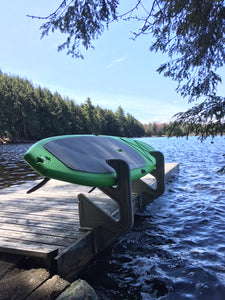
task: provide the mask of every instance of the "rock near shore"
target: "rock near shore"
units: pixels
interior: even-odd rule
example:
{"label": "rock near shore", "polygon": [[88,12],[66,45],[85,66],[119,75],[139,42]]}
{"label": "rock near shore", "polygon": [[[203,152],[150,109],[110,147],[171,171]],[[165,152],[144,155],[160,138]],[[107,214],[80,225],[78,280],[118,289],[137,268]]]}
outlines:
{"label": "rock near shore", "polygon": [[56,300],[98,300],[98,298],[94,290],[86,281],[79,279],[78,279],[69,286],[64,292],[59,295]]}

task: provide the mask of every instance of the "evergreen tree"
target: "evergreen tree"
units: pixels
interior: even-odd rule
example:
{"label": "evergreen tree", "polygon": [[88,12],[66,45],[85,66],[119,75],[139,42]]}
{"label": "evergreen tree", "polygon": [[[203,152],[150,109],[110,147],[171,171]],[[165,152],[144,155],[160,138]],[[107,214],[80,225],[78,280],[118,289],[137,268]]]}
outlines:
{"label": "evergreen tree", "polygon": [[137,137],[144,136],[145,134],[145,130],[143,125],[138,121],[130,114],[128,113],[126,117],[127,121],[127,131],[126,129],[127,135],[125,136],[130,137]]}
{"label": "evergreen tree", "polygon": [[0,137],[2,138],[6,136],[10,138],[12,137],[13,127],[13,119],[14,115],[13,111],[8,109],[8,108],[12,106],[13,91],[11,82],[11,78],[10,78],[5,74],[1,74],[0,77]]}
{"label": "evergreen tree", "polygon": [[100,129],[98,122],[97,115],[96,117],[96,112],[95,108],[92,103],[90,98],[88,97],[83,105],[81,106],[82,108],[83,113],[86,119],[86,133],[98,133]]}
{"label": "evergreen tree", "polygon": [[105,108],[103,112],[104,116],[104,127],[102,129],[102,134],[116,136],[120,136],[120,133],[119,124],[115,114],[110,110],[106,109]]}
{"label": "evergreen tree", "polygon": [[35,88],[32,83],[26,79],[22,79],[17,76],[9,76],[0,72],[0,138],[8,138],[19,141],[26,140],[37,140],[51,136],[66,134],[87,134],[96,133],[105,135],[134,137],[143,136],[145,132],[143,125],[130,114],[125,115],[123,108],[120,105],[114,114],[110,109],[103,109],[99,106],[94,106],[89,98],[81,105],[77,105],[74,101],[67,98],[63,99],[58,92],[52,93],[46,88],[42,88],[39,86]]}
{"label": "evergreen tree", "polygon": [[119,106],[115,113],[115,115],[118,125],[118,127],[120,134],[118,135],[122,136],[126,136],[127,132],[127,122],[123,108],[120,106]]}

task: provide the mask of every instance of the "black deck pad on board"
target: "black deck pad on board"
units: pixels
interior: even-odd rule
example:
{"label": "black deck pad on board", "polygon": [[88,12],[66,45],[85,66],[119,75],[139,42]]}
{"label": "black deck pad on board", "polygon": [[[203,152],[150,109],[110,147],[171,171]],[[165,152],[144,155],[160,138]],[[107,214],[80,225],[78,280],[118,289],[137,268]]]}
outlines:
{"label": "black deck pad on board", "polygon": [[111,173],[115,171],[106,163],[106,160],[113,159],[121,159],[127,162],[131,170],[133,169],[140,168],[145,166],[145,161],[143,157],[135,150],[131,147],[119,140],[112,138],[108,137],[88,136],[78,136],[74,137],[62,138],[48,142],[43,147],[69,168],[73,170],[91,173]]}

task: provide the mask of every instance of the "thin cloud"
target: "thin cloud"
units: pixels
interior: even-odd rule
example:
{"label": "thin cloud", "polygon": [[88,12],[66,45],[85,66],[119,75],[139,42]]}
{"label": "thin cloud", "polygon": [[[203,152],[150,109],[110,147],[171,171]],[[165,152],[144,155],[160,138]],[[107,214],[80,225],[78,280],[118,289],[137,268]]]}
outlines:
{"label": "thin cloud", "polygon": [[128,58],[124,56],[119,58],[118,58],[114,60],[108,65],[106,66],[107,70],[109,68],[111,68],[116,65],[126,60]]}

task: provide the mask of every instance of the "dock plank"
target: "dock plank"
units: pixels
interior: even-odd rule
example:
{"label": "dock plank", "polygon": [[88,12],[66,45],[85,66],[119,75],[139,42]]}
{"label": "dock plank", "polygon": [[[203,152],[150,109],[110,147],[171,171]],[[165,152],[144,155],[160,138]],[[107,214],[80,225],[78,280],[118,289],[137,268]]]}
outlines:
{"label": "dock plank", "polygon": [[11,225],[16,225],[20,226],[20,225],[28,227],[34,227],[41,230],[44,229],[48,229],[52,231],[53,229],[57,231],[62,232],[64,233],[65,231],[72,232],[76,230],[78,230],[79,224],[79,220],[74,220],[74,224],[68,223],[64,223],[55,221],[45,221],[44,223],[43,219],[41,220],[33,220],[22,218],[15,218],[15,215],[10,214],[12,215],[9,216],[4,214],[5,215],[0,217],[0,226],[4,226],[8,224]]}
{"label": "dock plank", "polygon": [[3,238],[8,238],[16,240],[25,241],[29,241],[46,244],[51,244],[57,246],[62,246],[66,247],[72,243],[74,242],[74,239],[78,238],[76,237],[71,236],[67,237],[67,236],[62,237],[54,235],[54,231],[51,235],[47,234],[41,234],[37,232],[33,232],[31,233],[27,232],[23,232],[15,230],[6,229],[0,229],[0,239]]}
{"label": "dock plank", "polygon": [[53,221],[62,220],[63,223],[66,223],[72,221],[70,220],[75,220],[75,221],[79,219],[76,214],[73,215],[67,214],[64,207],[62,214],[55,214],[53,213],[54,209],[54,206],[51,213],[52,215],[51,220],[48,213],[45,214],[44,212],[37,211],[35,212],[29,211],[16,211],[11,208],[11,209],[6,207],[4,212],[4,209],[0,214],[2,216],[5,214],[13,217],[14,215],[18,218],[30,218],[31,220],[35,219],[39,219],[45,221]]}
{"label": "dock plank", "polygon": [[0,223],[0,234],[1,236],[1,231],[13,231],[25,233],[33,233],[47,236],[62,237],[62,238],[65,237],[76,238],[77,233],[75,232],[77,231],[76,228],[72,227],[74,228],[71,230],[65,230],[64,228],[56,229],[55,227],[53,232],[52,228],[48,228],[35,226],[31,226],[15,224],[4,223]]}
{"label": "dock plank", "polygon": [[[92,236],[91,231],[84,232],[79,230],[79,215],[77,194],[82,193],[87,194],[95,204],[99,206],[108,213],[111,214],[118,208],[117,203],[108,197],[98,189],[96,189],[88,195],[91,188],[54,180],[50,180],[45,186],[30,195],[25,192],[36,185],[38,181],[32,182],[28,182],[22,185],[17,185],[0,190],[0,203],[1,207],[0,218],[0,252],[11,253],[47,258],[59,257],[63,264],[65,257],[70,257],[75,250],[82,254],[81,246],[92,241]],[[165,164],[165,169],[166,177],[171,175],[179,168],[178,164],[174,163],[172,164]],[[87,245],[86,254],[88,260],[94,253],[93,245]],[[150,185],[154,182],[154,178],[149,174],[142,179]],[[76,265],[80,264],[78,258]],[[66,253],[66,255],[60,255],[62,253]]]}
{"label": "dock plank", "polygon": [[36,257],[46,259],[52,259],[58,254],[59,250],[63,250],[65,248],[63,247],[56,247],[53,245],[28,242],[18,240],[14,241],[13,239],[9,238],[1,238],[0,245],[0,252],[26,256]]}

